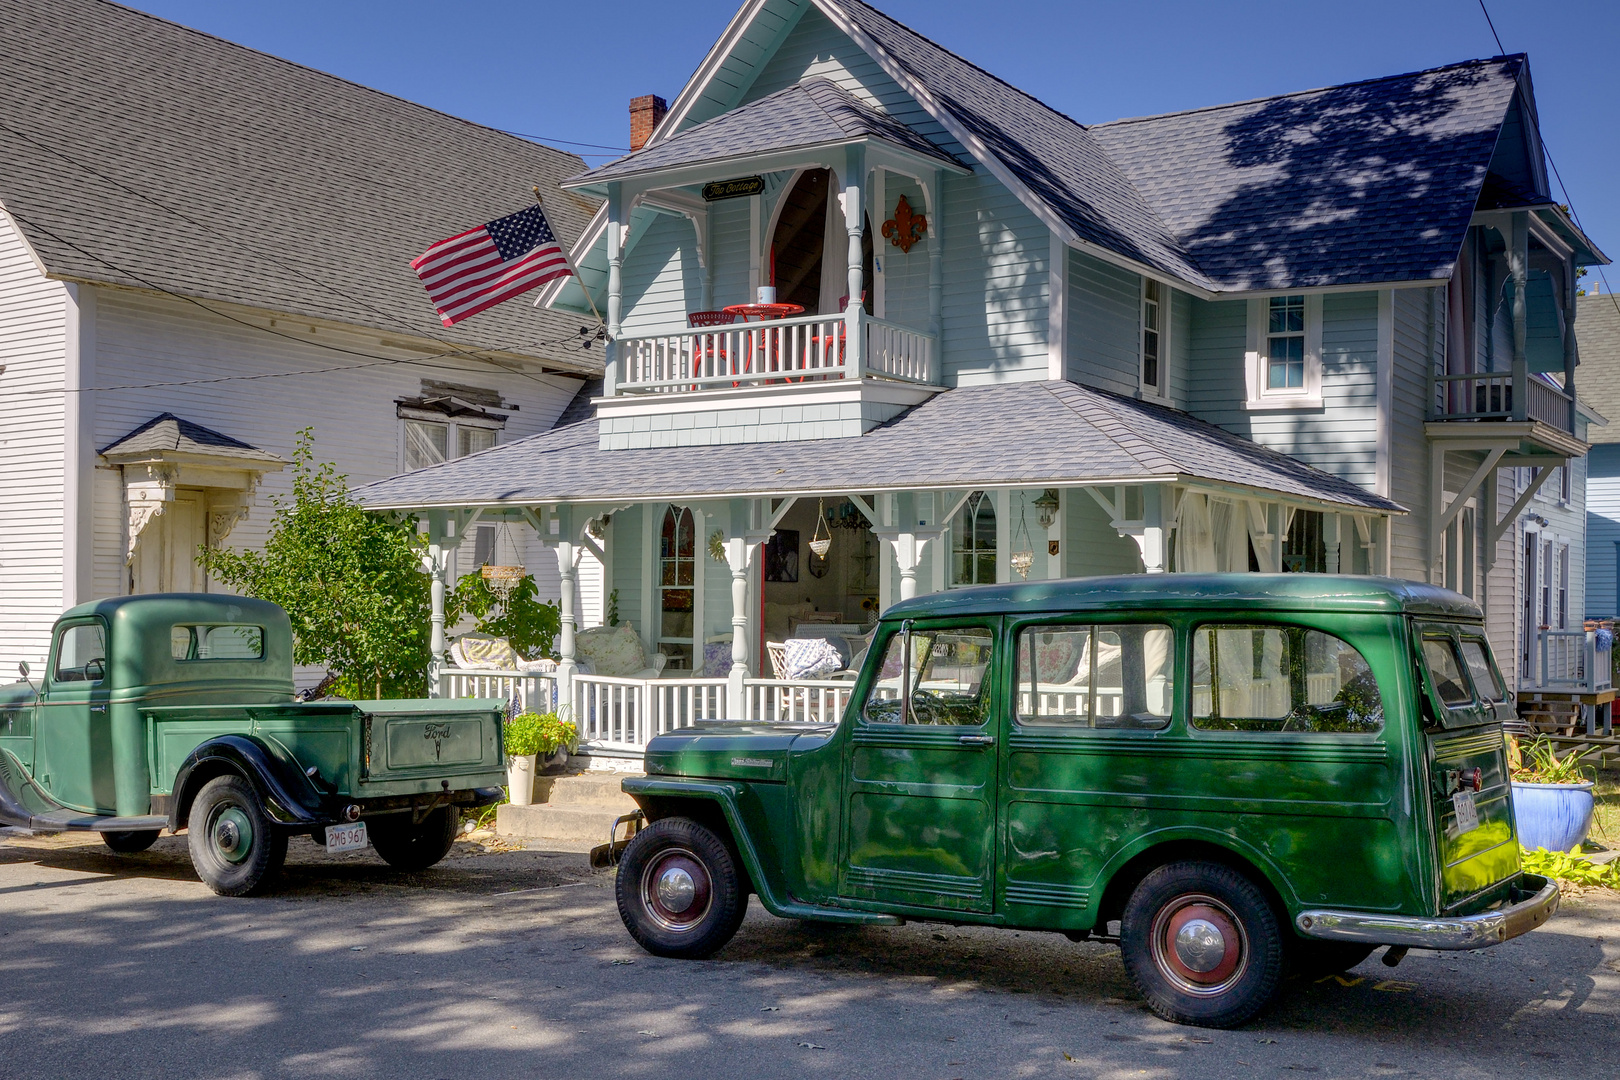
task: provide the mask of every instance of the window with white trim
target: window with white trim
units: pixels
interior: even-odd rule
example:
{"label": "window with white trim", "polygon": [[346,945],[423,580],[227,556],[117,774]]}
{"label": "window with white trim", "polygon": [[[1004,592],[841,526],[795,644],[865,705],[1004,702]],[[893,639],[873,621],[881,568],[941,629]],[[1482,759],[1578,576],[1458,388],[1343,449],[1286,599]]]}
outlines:
{"label": "window with white trim", "polygon": [[1141,328],[1141,387],[1145,395],[1164,397],[1167,392],[1166,354],[1168,319],[1166,290],[1158,281],[1143,278]]}
{"label": "window with white trim", "polygon": [[441,420],[415,415],[402,417],[402,470],[411,471],[492,448],[496,443],[501,422],[487,419],[452,418]]}
{"label": "window with white trim", "polygon": [[1249,310],[1248,408],[1283,408],[1319,406],[1321,401],[1322,296],[1316,294],[1294,294],[1251,300]]}

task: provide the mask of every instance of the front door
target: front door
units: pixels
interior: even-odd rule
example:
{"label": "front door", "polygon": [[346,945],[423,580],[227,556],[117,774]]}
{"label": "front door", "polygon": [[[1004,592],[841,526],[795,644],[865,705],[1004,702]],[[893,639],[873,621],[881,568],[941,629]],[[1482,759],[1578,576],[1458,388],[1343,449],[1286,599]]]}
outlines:
{"label": "front door", "polygon": [[106,626],[94,617],[59,624],[55,633],[45,675],[42,701],[37,713],[35,776],[51,796],[68,807],[87,812],[114,813],[115,805],[110,721],[108,716]]}
{"label": "front door", "polygon": [[205,576],[197,562],[197,552],[207,541],[205,492],[195,489],[178,489],[173,498],[143,532],[137,545],[132,565],[133,592],[137,594],[157,592],[206,592]]}
{"label": "front door", "polygon": [[993,658],[1000,629],[1000,619],[911,622],[878,645],[884,658],[855,720],[845,752],[845,846],[840,893],[847,898],[890,904],[978,912],[992,911],[999,724]]}

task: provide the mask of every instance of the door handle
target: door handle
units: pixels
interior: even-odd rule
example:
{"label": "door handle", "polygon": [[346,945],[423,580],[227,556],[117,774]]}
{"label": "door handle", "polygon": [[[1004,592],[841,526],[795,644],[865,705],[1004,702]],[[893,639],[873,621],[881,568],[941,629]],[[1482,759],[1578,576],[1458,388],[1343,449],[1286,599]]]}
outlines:
{"label": "door handle", "polygon": [[976,747],[989,747],[994,745],[996,741],[994,735],[982,734],[960,735],[958,741],[961,746]]}

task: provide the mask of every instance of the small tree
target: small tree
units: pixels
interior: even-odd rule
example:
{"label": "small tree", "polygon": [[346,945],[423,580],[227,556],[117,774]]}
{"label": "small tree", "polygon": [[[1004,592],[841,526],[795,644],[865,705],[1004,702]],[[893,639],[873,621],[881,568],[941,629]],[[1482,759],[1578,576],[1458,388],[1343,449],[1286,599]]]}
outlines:
{"label": "small tree", "polygon": [[484,579],[480,570],[461,576],[446,603],[446,626],[454,626],[466,614],[476,619],[476,632],[506,638],[515,651],[527,659],[554,658],[553,644],[560,627],[560,613],[558,605],[538,600],[536,584],[532,576],[525,576],[504,600]]}
{"label": "small tree", "polygon": [[272,498],[273,518],[263,552],[204,549],[199,559],[209,572],[239,593],[277,603],[287,611],[293,627],[295,663],[324,666],[337,680],[338,692],[349,697],[420,696],[426,693],[426,674],[430,656],[430,582],[422,567],[424,545],[411,526],[368,513],[354,501],[341,474],[329,463],[314,463],[311,430],[302,430],[294,453],[292,496]]}

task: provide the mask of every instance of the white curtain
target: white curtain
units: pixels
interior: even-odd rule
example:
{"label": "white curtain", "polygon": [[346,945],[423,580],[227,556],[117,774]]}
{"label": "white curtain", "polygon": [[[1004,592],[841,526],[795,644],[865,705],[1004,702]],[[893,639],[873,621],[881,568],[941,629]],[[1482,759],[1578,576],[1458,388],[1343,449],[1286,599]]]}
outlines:
{"label": "white curtain", "polygon": [[1265,573],[1276,573],[1280,569],[1275,563],[1273,542],[1270,536],[1268,516],[1265,506],[1255,501],[1246,502],[1248,513],[1248,531],[1260,572]]}
{"label": "white curtain", "polygon": [[1175,571],[1207,573],[1218,569],[1211,526],[1208,501],[1203,494],[1189,492],[1183,498],[1180,509],[1175,552]]}

